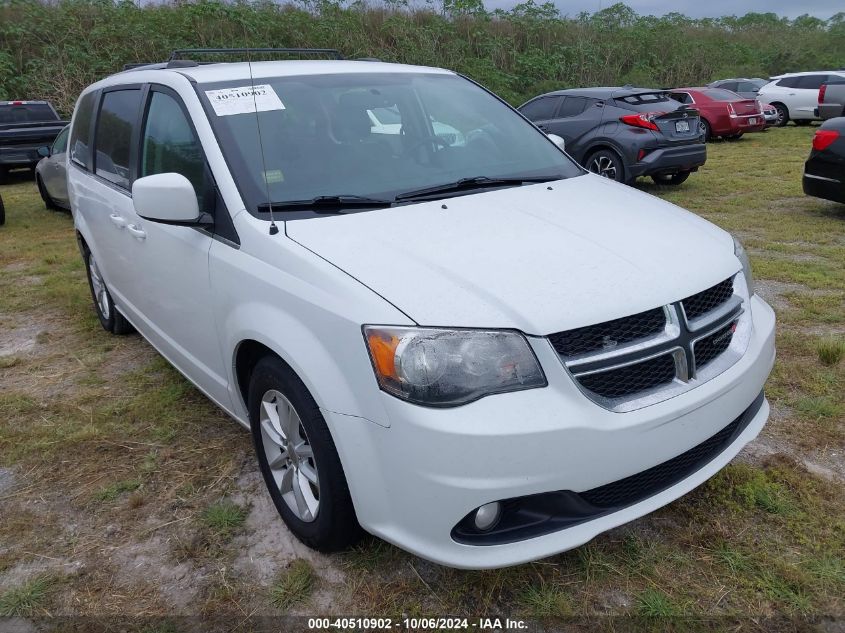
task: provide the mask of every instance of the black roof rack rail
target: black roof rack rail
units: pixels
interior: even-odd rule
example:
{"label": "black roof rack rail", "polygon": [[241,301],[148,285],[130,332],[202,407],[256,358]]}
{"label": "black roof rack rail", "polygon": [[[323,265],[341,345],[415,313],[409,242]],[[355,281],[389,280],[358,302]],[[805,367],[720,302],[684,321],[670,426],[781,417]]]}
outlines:
{"label": "black roof rack rail", "polygon": [[155,65],[159,62],[136,62],[134,63],[127,63],[123,65],[123,71],[134,70],[146,66],[150,66]]}
{"label": "black roof rack rail", "polygon": [[269,47],[265,48],[201,48],[179,49],[173,50],[167,62],[182,61],[189,61],[183,56],[187,54],[222,54],[245,53],[273,53],[307,55],[325,55],[338,60],[344,59],[343,55],[336,49],[320,48],[282,48]]}

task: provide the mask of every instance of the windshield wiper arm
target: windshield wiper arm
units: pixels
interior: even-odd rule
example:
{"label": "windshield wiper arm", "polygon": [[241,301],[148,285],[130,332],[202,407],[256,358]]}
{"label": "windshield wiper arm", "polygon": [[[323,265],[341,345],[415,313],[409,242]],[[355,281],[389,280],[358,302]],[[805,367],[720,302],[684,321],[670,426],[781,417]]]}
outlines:
{"label": "windshield wiper arm", "polygon": [[308,210],[318,213],[341,213],[344,208],[380,208],[392,206],[393,201],[382,199],[372,198],[356,195],[324,195],[305,200],[292,200],[258,204],[258,212],[278,212]]}
{"label": "windshield wiper arm", "polygon": [[437,196],[437,195],[476,189],[492,187],[518,186],[528,183],[539,183],[559,179],[553,176],[539,177],[521,177],[493,178],[484,176],[466,178],[450,183],[409,191],[396,196],[396,201],[410,200]]}

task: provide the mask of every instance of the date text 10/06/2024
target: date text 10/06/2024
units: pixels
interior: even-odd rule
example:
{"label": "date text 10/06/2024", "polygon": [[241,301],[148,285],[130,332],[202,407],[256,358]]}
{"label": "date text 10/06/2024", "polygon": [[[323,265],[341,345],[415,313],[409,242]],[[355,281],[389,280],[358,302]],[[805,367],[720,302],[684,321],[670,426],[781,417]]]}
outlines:
{"label": "date text 10/06/2024", "polygon": [[386,618],[377,618],[358,617],[354,618],[308,618],[308,626],[309,630],[389,630],[393,629],[414,631],[425,630],[453,630],[516,631],[527,629],[527,624],[524,620],[505,618],[486,618],[420,617]]}

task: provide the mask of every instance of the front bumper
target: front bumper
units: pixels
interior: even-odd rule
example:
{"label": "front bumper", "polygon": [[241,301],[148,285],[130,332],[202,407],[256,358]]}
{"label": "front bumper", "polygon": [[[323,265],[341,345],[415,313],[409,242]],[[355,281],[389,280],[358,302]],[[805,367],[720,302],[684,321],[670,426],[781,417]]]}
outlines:
{"label": "front bumper", "polygon": [[676,173],[686,171],[694,171],[706,163],[706,145],[701,142],[671,147],[659,148],[652,150],[639,161],[631,165],[629,169],[632,177],[646,176],[657,174]]}
{"label": "front bumper", "polygon": [[757,296],[751,300],[753,329],[745,356],[722,374],[688,392],[652,406],[626,413],[613,413],[587,400],[563,369],[555,352],[545,338],[535,338],[531,341],[550,383],[546,388],[487,397],[464,407],[436,410],[412,405],[381,393],[391,424],[388,428],[325,411],[336,438],[359,519],[364,528],[387,541],[437,563],[460,568],[496,568],[534,560],[582,545],[602,532],[653,511],[695,488],[728,463],[762,428],[768,416],[768,404],[763,402],[756,414],[722,452],[693,473],[659,493],[607,515],[534,538],[498,545],[466,545],[451,538],[453,527],[472,510],[492,501],[560,490],[585,491],[634,475],[678,456],[717,433],[748,408],[761,391],[774,361],[774,312]]}

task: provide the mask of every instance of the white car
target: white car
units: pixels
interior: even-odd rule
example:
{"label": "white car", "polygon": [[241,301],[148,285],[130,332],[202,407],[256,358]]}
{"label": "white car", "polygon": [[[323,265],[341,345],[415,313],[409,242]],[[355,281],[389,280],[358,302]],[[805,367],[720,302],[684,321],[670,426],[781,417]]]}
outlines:
{"label": "white car", "polygon": [[[514,109],[472,82],[447,70],[364,61],[315,60],[194,65],[184,61],[123,72],[88,86],[77,101],[69,146],[68,181],[75,224],[99,320],[116,335],[135,329],[214,402],[251,431],[261,471],[275,506],[294,535],[324,552],[348,547],[365,530],[431,561],[460,568],[502,567],[559,553],[675,500],[715,474],[761,431],[770,411],[762,390],[774,362],[774,313],[755,293],[747,256],[730,234],[670,203],[586,172]],[[395,106],[402,118],[402,134],[374,134],[368,110]],[[433,119],[456,130],[465,142],[453,147],[432,129]]]}
{"label": "white car", "polygon": [[776,125],[782,127],[792,120],[798,125],[805,125],[819,118],[817,114],[819,89],[824,83],[845,78],[845,71],[815,71],[813,72],[790,73],[773,77],[771,82],[760,88],[757,99],[762,103],[771,103],[777,110],[778,117]]}

